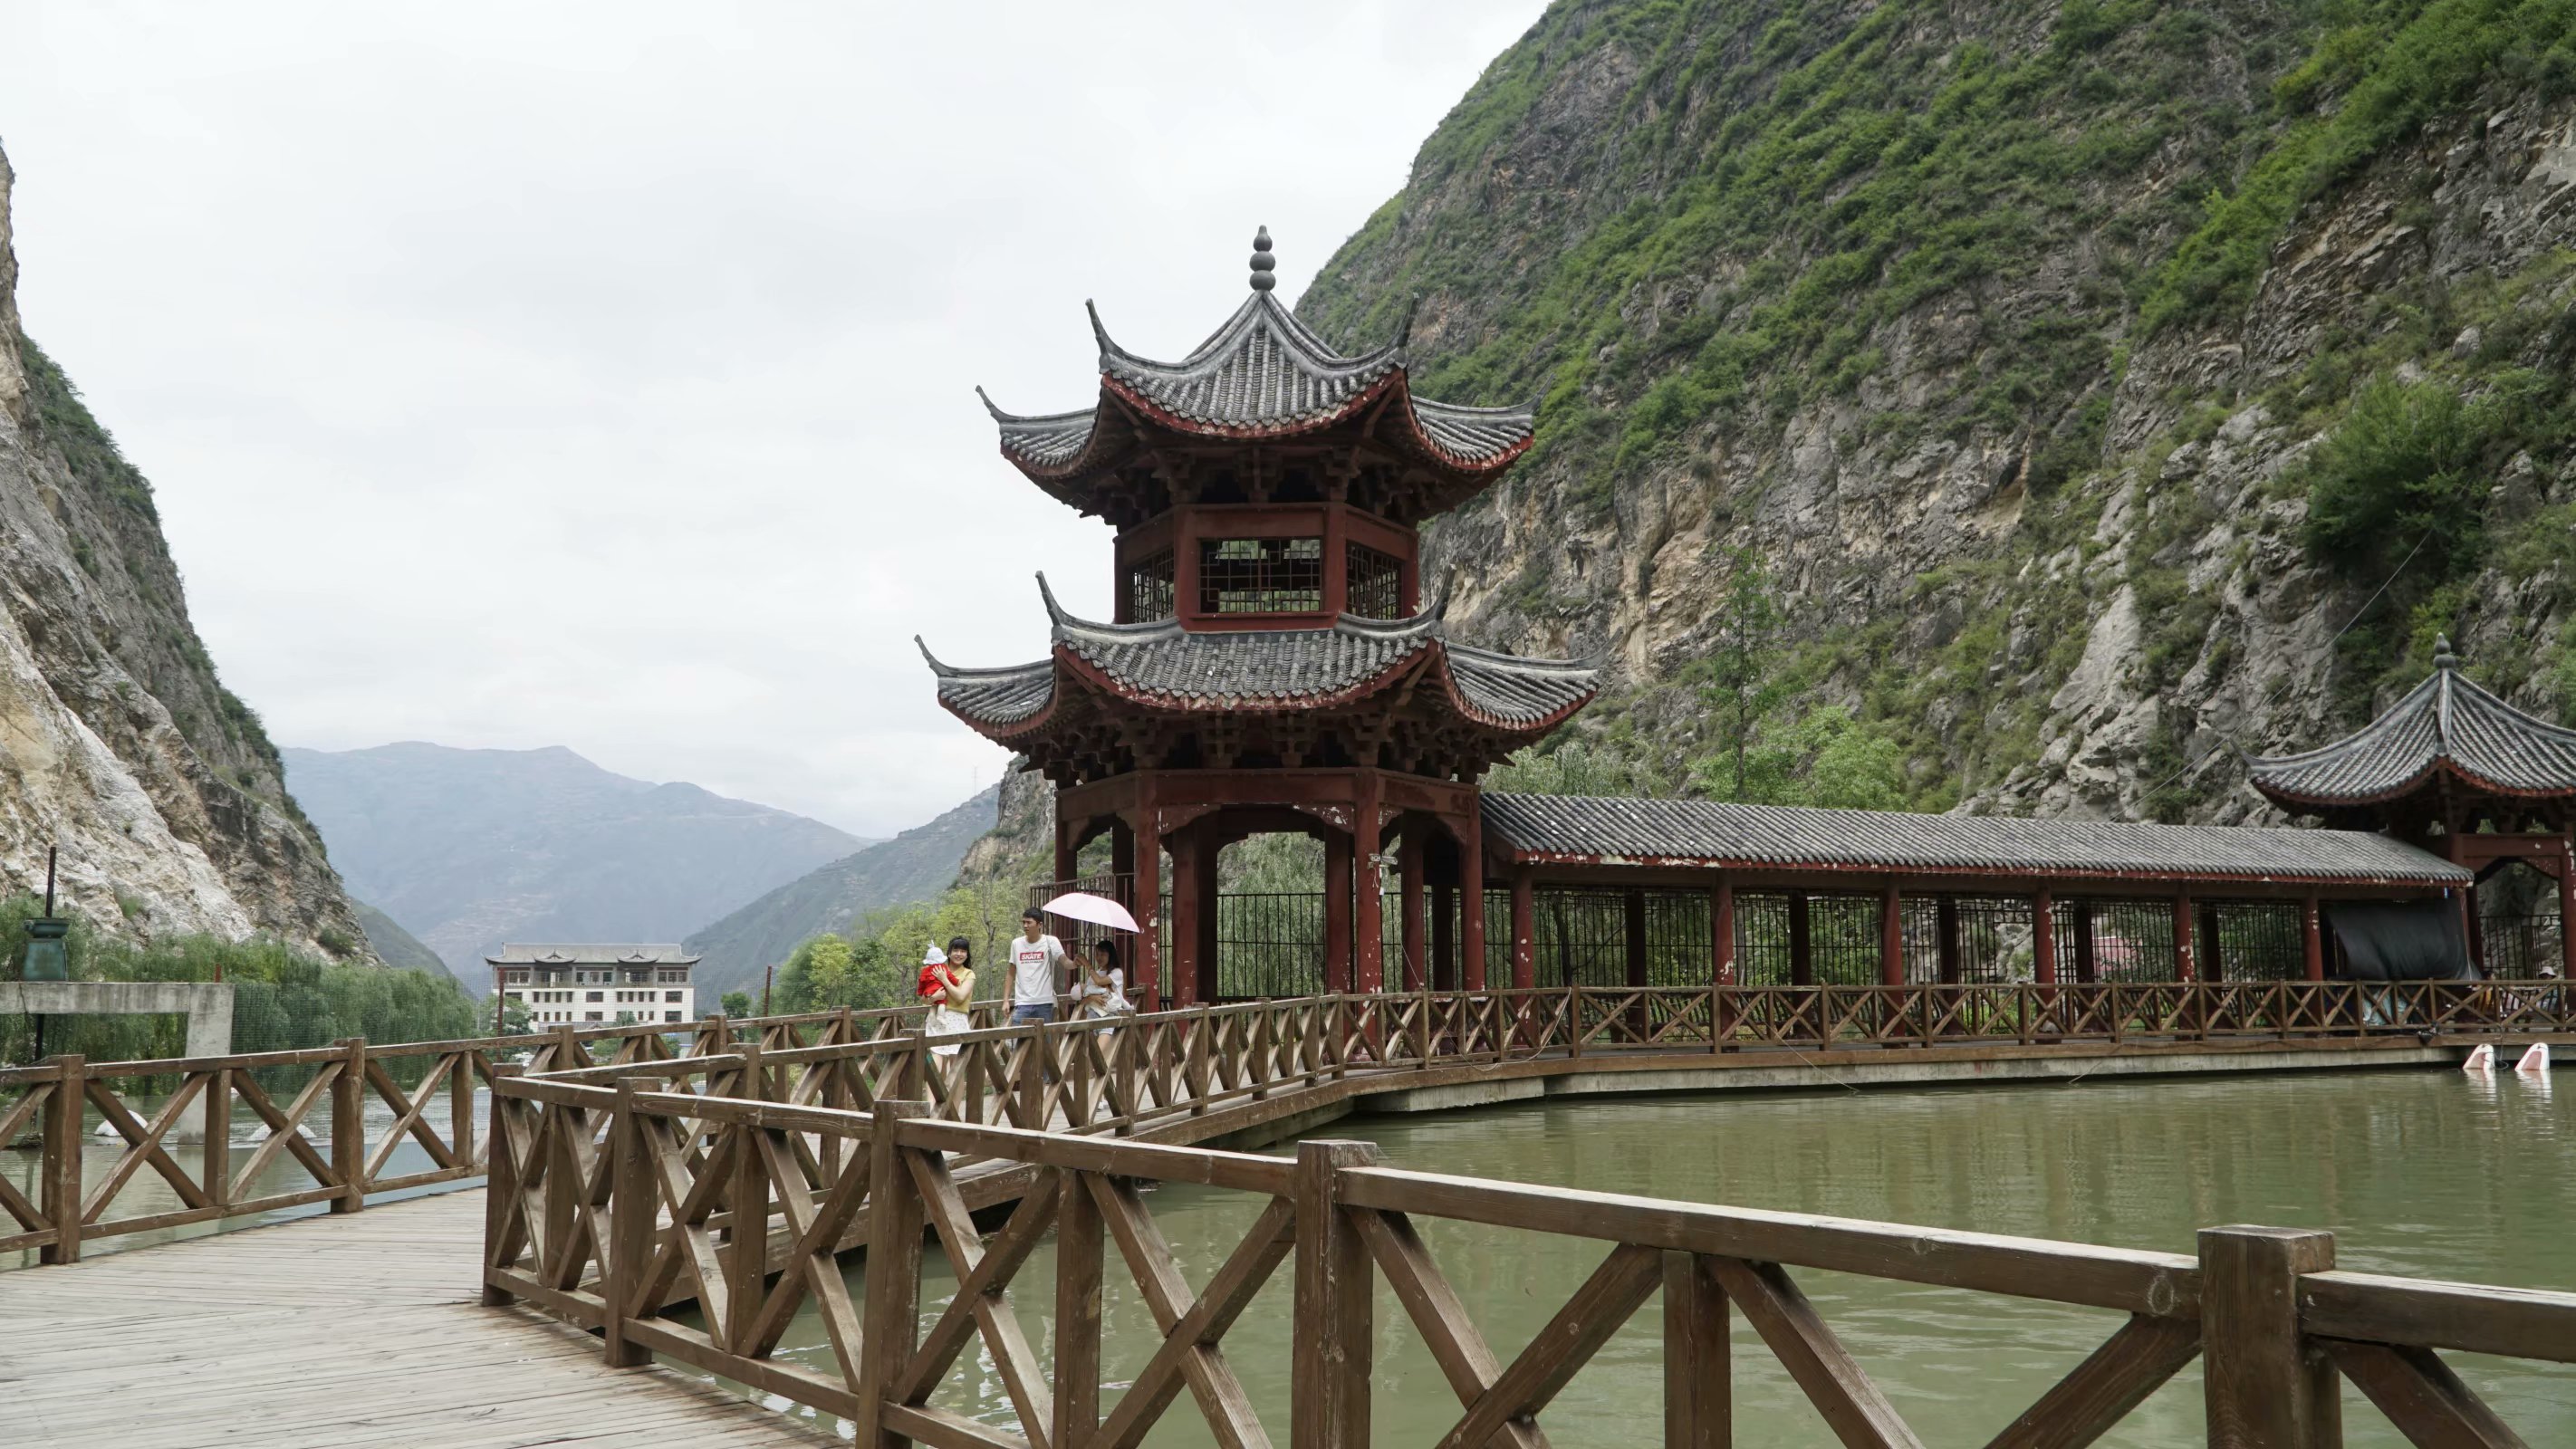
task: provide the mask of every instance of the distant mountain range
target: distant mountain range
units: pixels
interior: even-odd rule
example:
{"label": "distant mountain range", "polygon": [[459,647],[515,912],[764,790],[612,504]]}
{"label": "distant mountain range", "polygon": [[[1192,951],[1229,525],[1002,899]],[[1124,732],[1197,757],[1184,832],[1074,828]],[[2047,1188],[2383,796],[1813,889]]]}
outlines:
{"label": "distant mountain range", "polygon": [[[508,940],[675,940],[828,863],[840,863],[872,842],[790,812],[717,795],[691,783],[655,784],[617,775],[567,749],[473,750],[410,742],[350,751],[283,750],[288,789],[315,825],[348,890],[434,951],[468,988],[479,993],[489,982],[483,957]],[[370,922],[369,940],[391,961],[400,945],[377,937]]]}
{"label": "distant mountain range", "polygon": [[773,890],[685,939],[704,958],[697,972],[701,1000],[712,1002],[721,991],[757,988],[764,967],[782,962],[798,943],[817,934],[844,930],[865,911],[938,897],[954,882],[967,849],[996,824],[999,786],[989,788],[928,823],[834,861]]}
{"label": "distant mountain range", "polygon": [[397,968],[416,968],[443,975],[453,974],[439,955],[380,910],[362,901],[352,899],[351,905],[369,944],[386,965]]}

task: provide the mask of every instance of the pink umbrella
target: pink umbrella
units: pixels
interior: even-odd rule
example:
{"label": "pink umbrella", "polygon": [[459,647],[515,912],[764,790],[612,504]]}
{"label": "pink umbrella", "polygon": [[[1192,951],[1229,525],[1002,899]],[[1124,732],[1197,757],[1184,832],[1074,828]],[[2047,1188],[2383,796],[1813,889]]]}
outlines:
{"label": "pink umbrella", "polygon": [[1046,913],[1133,933],[1140,929],[1129,911],[1115,901],[1099,895],[1082,892],[1074,892],[1058,896],[1046,902],[1041,908]]}

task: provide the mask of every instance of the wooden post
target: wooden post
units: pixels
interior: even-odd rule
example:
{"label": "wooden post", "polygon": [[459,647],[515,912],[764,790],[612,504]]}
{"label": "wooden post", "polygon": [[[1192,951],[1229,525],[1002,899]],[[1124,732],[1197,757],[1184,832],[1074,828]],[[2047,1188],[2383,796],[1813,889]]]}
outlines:
{"label": "wooden post", "polygon": [[1518,990],[1535,989],[1534,881],[1527,867],[1514,870],[1510,885],[1511,985]]}
{"label": "wooden post", "polygon": [[1731,1438],[1730,1314],[1728,1300],[1706,1261],[1693,1253],[1668,1251],[1663,1254],[1664,1398],[1666,1449],[1729,1449]]}
{"label": "wooden post", "polygon": [[2301,1335],[2297,1285],[2300,1275],[2334,1268],[2334,1239],[2330,1233],[2234,1226],[2202,1230],[2198,1235],[2207,1440],[2212,1449],[2338,1449],[2342,1445],[2338,1373],[2323,1348]]}
{"label": "wooden post", "polygon": [[1354,816],[1354,991],[1373,994],[1384,989],[1381,875],[1375,859],[1381,848],[1377,801],[1378,787],[1374,775],[1365,776]]}
{"label": "wooden post", "polygon": [[2189,891],[2183,891],[2175,896],[2172,907],[2174,944],[2173,980],[2187,983],[2196,979],[2197,975],[2193,938],[2195,926],[2195,915]]}
{"label": "wooden post", "polygon": [[1788,896],[1790,967],[1790,981],[1792,985],[1811,986],[1815,984],[1813,969],[1811,923],[1808,897],[1804,893],[1792,891]]}
{"label": "wooden post", "polygon": [[2043,885],[2035,894],[2033,905],[2033,980],[2040,985],[2054,984],[2057,979],[2057,968],[2053,893]]}
{"label": "wooden post", "polygon": [[460,1162],[472,1163],[476,1152],[473,1113],[472,1109],[476,1066],[479,1062],[488,1064],[488,1054],[475,1050],[459,1052],[449,1082],[450,1098],[451,1144]]}
{"label": "wooden post", "polygon": [[230,1124],[233,1088],[231,1070],[219,1068],[209,1072],[202,1109],[202,1149],[200,1182],[211,1201],[219,1206],[229,1205],[231,1164]]}
{"label": "wooden post", "polygon": [[[725,1234],[730,1250],[723,1262],[730,1320],[723,1330],[723,1343],[730,1352],[744,1353],[762,1302],[767,1265],[770,1183],[758,1139],[761,1128],[738,1122],[725,1129],[735,1140],[725,1200],[730,1222]],[[765,1100],[759,1044],[745,1041],[737,1049],[744,1059],[735,1095],[746,1099]]]}
{"label": "wooden post", "polygon": [[2091,901],[2078,899],[2072,902],[2077,981],[2082,984],[2096,984],[2099,979],[2098,959],[2094,933]]}
{"label": "wooden post", "polygon": [[881,1412],[918,1347],[920,1286],[925,1222],[924,1206],[897,1141],[903,1121],[932,1114],[927,1100],[884,1099],[876,1103],[870,1137],[869,1235],[861,1368],[854,1442],[862,1449],[899,1449],[910,1442],[904,1436],[883,1430]]}
{"label": "wooden post", "polygon": [[1074,843],[1077,822],[1069,821],[1059,814],[1055,822],[1054,845],[1054,884],[1057,889],[1070,889],[1077,876],[1078,848]]}
{"label": "wooden post", "polygon": [[57,1073],[52,1096],[44,1105],[41,1166],[41,1210],[55,1237],[39,1251],[43,1264],[73,1264],[79,1260],[82,1223],[83,1166],[86,1090],[85,1058],[77,1053],[50,1058]]}
{"label": "wooden post", "polygon": [[627,1339],[626,1326],[640,1285],[645,1281],[652,1253],[657,1204],[650,1151],[642,1117],[633,1103],[639,1086],[634,1078],[619,1079],[609,1138],[611,1187],[609,1241],[602,1256],[603,1273],[600,1291],[604,1306],[604,1362],[611,1367],[637,1367],[652,1361],[652,1351]]}
{"label": "wooden post", "polygon": [[1336,832],[1326,835],[1325,848],[1323,916],[1325,990],[1330,994],[1345,994],[1352,991],[1353,935],[1354,850],[1349,836]]}
{"label": "wooden post", "polygon": [[2225,953],[2220,934],[2216,903],[2203,901],[2197,904],[2195,913],[2198,932],[2197,941],[2205,942],[2205,950],[2196,948],[2195,954],[2199,961],[2201,979],[2213,982],[2225,981]]}
{"label": "wooden post", "polygon": [[1292,1340],[1291,1449],[1348,1449],[1369,1444],[1374,1295],[1369,1254],[1362,1236],[1338,1202],[1338,1171],[1375,1164],[1380,1156],[1374,1143],[1313,1139],[1299,1144],[1294,1192],[1295,1246]]}
{"label": "wooden post", "polygon": [[363,1108],[366,1083],[367,1044],[363,1038],[350,1037],[337,1044],[345,1051],[345,1060],[331,1088],[332,1119],[331,1160],[342,1190],[332,1201],[328,1210],[335,1215],[359,1212],[364,1207],[366,1151]]}
{"label": "wooden post", "polygon": [[1424,899],[1425,869],[1422,831],[1416,829],[1403,832],[1398,843],[1399,908],[1402,961],[1401,989],[1412,993],[1428,986],[1425,956]]}
{"label": "wooden post", "polygon": [[[495,1062],[492,1066],[493,1090],[490,1109],[493,1118],[485,1135],[489,1146],[489,1162],[485,1190],[485,1224],[482,1251],[487,1267],[491,1265],[490,1255],[504,1233],[504,1224],[515,1209],[520,1192],[517,1159],[510,1150],[500,1119],[505,1104],[499,1088],[503,1081],[521,1074],[525,1069],[517,1063]],[[491,1285],[486,1275],[479,1299],[484,1306],[505,1306],[515,1301],[515,1294]]]}
{"label": "wooden post", "polygon": [[1059,1172],[1055,1229],[1056,1271],[1053,1443],[1070,1448],[1087,1444],[1098,1428],[1102,1346],[1103,1226],[1099,1210],[1080,1174],[1069,1169]]}
{"label": "wooden post", "polygon": [[1723,987],[1736,985],[1735,957],[1734,896],[1732,881],[1722,875],[1711,893],[1712,984]]}
{"label": "wooden post", "polygon": [[2312,893],[2303,898],[2301,905],[2303,962],[2303,978],[2311,983],[2325,980],[2321,923],[2321,904],[2318,896]]}
{"label": "wooden post", "polygon": [[1460,840],[1460,941],[1463,987],[1470,992],[1486,991],[1488,984],[1486,889],[1482,849],[1480,805],[1472,796]]}
{"label": "wooden post", "polygon": [[1200,879],[1203,867],[1195,824],[1173,833],[1170,839],[1173,861],[1172,1004],[1184,1007],[1201,1002],[1201,943],[1200,916],[1203,906]]}
{"label": "wooden post", "polygon": [[1221,999],[1219,864],[1221,844],[1210,819],[1194,830],[1192,849],[1197,856],[1197,916],[1195,934],[1194,1000],[1213,1003]]}
{"label": "wooden post", "polygon": [[1881,951],[1880,974],[1882,986],[1902,986],[1906,981],[1901,900],[1896,883],[1891,879],[1882,891]]}
{"label": "wooden post", "polygon": [[1109,830],[1111,845],[1111,870],[1113,877],[1113,891],[1121,893],[1121,904],[1126,905],[1134,914],[1136,887],[1136,834],[1132,825],[1124,816],[1113,817]]}

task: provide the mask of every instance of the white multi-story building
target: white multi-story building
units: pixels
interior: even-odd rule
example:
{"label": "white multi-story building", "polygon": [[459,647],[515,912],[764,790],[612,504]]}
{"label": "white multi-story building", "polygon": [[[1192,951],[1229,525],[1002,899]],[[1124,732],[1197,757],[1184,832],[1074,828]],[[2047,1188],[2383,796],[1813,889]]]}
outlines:
{"label": "white multi-story building", "polygon": [[691,971],[700,958],[671,943],[621,944],[569,943],[506,944],[499,954],[485,958],[495,973],[495,987],[504,1000],[526,1006],[532,1025],[673,1024],[696,1020]]}

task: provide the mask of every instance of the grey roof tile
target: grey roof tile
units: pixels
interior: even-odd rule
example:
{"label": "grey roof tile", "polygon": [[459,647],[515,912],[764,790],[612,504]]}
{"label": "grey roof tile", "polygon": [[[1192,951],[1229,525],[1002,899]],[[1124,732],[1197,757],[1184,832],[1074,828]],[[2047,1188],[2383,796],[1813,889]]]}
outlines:
{"label": "grey roof tile", "polygon": [[[1598,670],[1574,661],[1534,660],[1448,642],[1439,610],[1392,622],[1343,615],[1330,626],[1298,629],[1191,632],[1172,619],[1140,624],[1107,624],[1076,619],[1046,594],[1056,652],[1083,660],[1121,687],[1176,709],[1270,708],[1335,697],[1378,681],[1426,652],[1437,657],[1467,711],[1498,725],[1530,725],[1561,714],[1588,699],[1597,688]],[[944,704],[975,722],[999,727],[1019,724],[1043,712],[1054,697],[1056,658],[1000,669],[960,669],[942,664],[925,649]]]}
{"label": "grey roof tile", "polygon": [[1526,853],[1629,860],[1658,859],[1743,866],[1945,870],[2055,876],[2165,875],[2244,880],[2280,879],[2446,885],[2468,881],[2467,871],[2390,837],[2354,831],[2268,827],[2204,826],[1770,806],[1707,801],[1487,794],[1483,805],[1486,824],[1515,849]]}
{"label": "grey roof tile", "polygon": [[2576,795],[2576,732],[2550,724],[2515,708],[2461,674],[2445,640],[2438,646],[2436,671],[2373,722],[2348,737],[2311,752],[2249,760],[2251,782],[2268,797],[2290,807],[2364,804],[2404,795],[2445,767],[2476,785],[2500,793],[2530,796]]}
{"label": "grey roof tile", "polygon": [[593,966],[654,964],[663,965],[690,965],[702,959],[676,943],[506,943],[497,954],[484,958],[493,965],[560,964]]}

